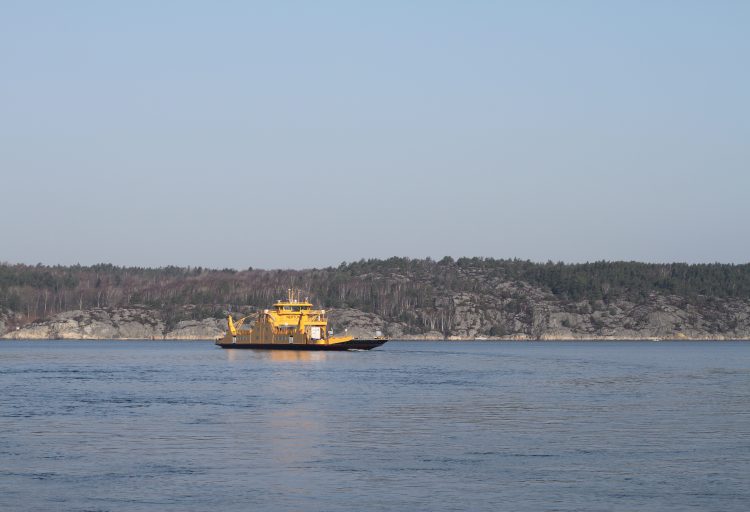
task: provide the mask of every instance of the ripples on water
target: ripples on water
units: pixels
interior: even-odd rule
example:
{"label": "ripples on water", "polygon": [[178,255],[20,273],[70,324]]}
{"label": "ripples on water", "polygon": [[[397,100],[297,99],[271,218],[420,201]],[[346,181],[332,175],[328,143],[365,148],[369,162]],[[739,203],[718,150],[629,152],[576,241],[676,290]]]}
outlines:
{"label": "ripples on water", "polygon": [[138,511],[143,510],[412,510],[439,511],[462,510],[689,510],[744,511],[750,509],[750,343],[610,342],[571,343],[465,342],[393,342],[368,353],[298,353],[222,350],[203,342],[1,342],[0,355],[0,510]]}

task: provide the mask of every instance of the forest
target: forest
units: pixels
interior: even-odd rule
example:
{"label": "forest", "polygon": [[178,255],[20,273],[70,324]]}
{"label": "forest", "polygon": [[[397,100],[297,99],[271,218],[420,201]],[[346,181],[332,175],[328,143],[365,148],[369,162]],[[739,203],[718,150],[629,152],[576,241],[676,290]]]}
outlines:
{"label": "forest", "polygon": [[415,322],[414,308],[447,308],[445,298],[460,293],[472,293],[510,299],[509,306],[525,299],[518,288],[508,288],[507,283],[522,283],[539,289],[561,302],[597,301],[601,303],[624,299],[637,304],[645,302],[652,293],[682,297],[698,305],[719,298],[750,299],[750,264],[659,264],[634,262],[538,263],[516,259],[467,258],[419,259],[394,257],[384,260],[372,259],[341,263],[338,267],[299,270],[221,269],[170,266],[159,268],[123,267],[108,264],[61,266],[0,264],[0,311],[16,313],[25,322],[44,320],[60,312],[93,308],[143,306],[159,310],[172,322],[188,318],[221,317],[229,311],[250,311],[264,307],[285,296],[288,288],[299,289],[317,305],[328,308],[353,308],[377,314],[386,320]]}

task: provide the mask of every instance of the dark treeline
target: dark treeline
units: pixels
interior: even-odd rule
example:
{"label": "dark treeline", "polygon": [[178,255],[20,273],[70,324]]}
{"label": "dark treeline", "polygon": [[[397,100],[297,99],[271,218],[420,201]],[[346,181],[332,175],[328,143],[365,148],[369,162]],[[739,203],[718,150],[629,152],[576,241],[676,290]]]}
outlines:
{"label": "dark treeline", "polygon": [[414,308],[449,308],[446,298],[458,293],[476,293],[509,299],[523,300],[518,288],[508,287],[507,283],[526,283],[560,300],[568,302],[626,300],[641,304],[652,294],[677,295],[697,302],[719,298],[750,298],[750,264],[652,264],[633,262],[599,262],[579,264],[535,263],[529,261],[447,257],[441,260],[398,258],[365,260],[322,269],[292,270],[243,270],[170,267],[158,268],[121,267],[108,264],[88,266],[0,265],[0,309],[21,314],[27,321],[46,318],[63,311],[101,307],[123,307],[143,305],[184,317],[222,316],[227,310],[238,311],[266,307],[275,300],[284,297],[287,288],[299,288],[321,307],[351,307],[381,315],[384,319],[410,321]]}

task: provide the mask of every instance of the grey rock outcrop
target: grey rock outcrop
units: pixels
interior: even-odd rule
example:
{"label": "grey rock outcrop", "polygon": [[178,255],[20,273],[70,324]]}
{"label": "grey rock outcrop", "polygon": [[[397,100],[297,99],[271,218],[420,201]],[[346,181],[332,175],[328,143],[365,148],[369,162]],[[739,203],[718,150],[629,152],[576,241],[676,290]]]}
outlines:
{"label": "grey rock outcrop", "polygon": [[[329,325],[329,329],[332,329],[336,335],[343,335],[346,329],[346,334],[358,337],[371,337],[375,336],[377,330],[383,333],[389,334],[386,322],[378,315],[371,313],[366,313],[356,309],[346,308],[348,309],[332,309],[328,311]],[[392,327],[400,334],[396,325]]]}
{"label": "grey rock outcrop", "polygon": [[199,321],[195,320],[179,321],[176,326],[164,334],[164,339],[184,340],[207,339],[214,339],[223,336],[226,331],[226,321],[218,319],[209,318]]}
{"label": "grey rock outcrop", "polygon": [[558,340],[593,339],[750,339],[750,303],[742,300],[713,300],[699,307],[678,296],[651,294],[645,303],[637,304],[623,300],[606,303],[602,301],[573,303],[559,301],[549,294],[520,283],[515,286],[512,297],[501,298],[473,293],[458,293],[451,297],[439,299],[435,308],[415,309],[414,314],[424,329],[416,332],[405,323],[389,323],[377,315],[349,309],[332,312],[338,326],[356,335],[370,335],[375,327],[395,339],[438,339],[461,340],[465,339]]}
{"label": "grey rock outcrop", "polygon": [[85,311],[77,310],[61,313],[47,321],[30,324],[3,336],[7,339],[151,339],[162,338],[164,324],[147,309],[110,309],[99,308]]}
{"label": "grey rock outcrop", "polygon": [[179,321],[172,329],[168,329],[160,314],[147,308],[95,308],[88,310],[77,310],[61,313],[48,320],[27,325],[11,331],[1,337],[8,339],[212,339],[224,333],[220,326],[221,321],[214,319],[207,319],[200,321]]}
{"label": "grey rock outcrop", "polygon": [[[638,304],[624,300],[571,302],[558,300],[555,296],[523,283],[499,283],[499,294],[461,292],[436,298],[432,307],[415,307],[402,319],[388,321],[378,314],[351,308],[329,309],[329,326],[338,336],[345,333],[360,337],[373,337],[378,331],[393,339],[509,339],[513,340],[628,339],[750,339],[750,302],[742,299],[702,299],[699,305],[678,296],[652,294]],[[197,339],[210,340],[224,335],[226,327],[224,319],[181,320],[175,324],[165,321],[161,312],[143,307],[125,308],[98,308],[61,313],[48,320],[19,326],[21,316],[6,311],[0,315],[0,328],[7,331],[2,338],[9,339]],[[187,309],[183,313],[194,316],[195,310]]]}
{"label": "grey rock outcrop", "polygon": [[4,334],[7,331],[14,330],[18,324],[22,323],[23,319],[22,315],[13,312],[7,309],[0,308],[0,335]]}

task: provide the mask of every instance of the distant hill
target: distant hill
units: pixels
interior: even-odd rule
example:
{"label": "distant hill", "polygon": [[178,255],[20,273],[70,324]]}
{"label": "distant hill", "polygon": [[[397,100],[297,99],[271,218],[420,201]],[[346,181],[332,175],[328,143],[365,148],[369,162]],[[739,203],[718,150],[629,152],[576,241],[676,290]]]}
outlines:
{"label": "distant hill", "polygon": [[[539,339],[612,338],[750,338],[750,264],[650,264],[634,262],[598,262],[581,264],[535,263],[527,261],[445,257],[441,260],[398,258],[359,261],[321,269],[293,270],[221,270],[173,267],[155,268],[119,267],[108,264],[89,266],[0,265],[0,333],[10,337],[206,337],[220,331],[221,319],[230,311],[242,314],[265,308],[292,288],[301,289],[314,303],[330,310],[334,328],[370,333],[377,328],[396,338],[466,339],[483,338]],[[149,327],[142,331],[133,327],[139,323]],[[127,319],[128,330],[119,327]]]}

